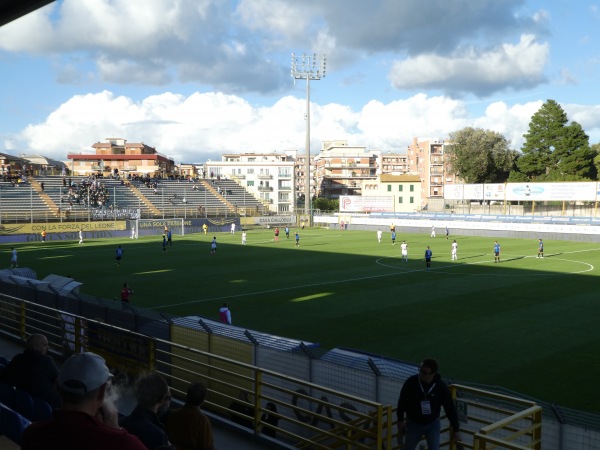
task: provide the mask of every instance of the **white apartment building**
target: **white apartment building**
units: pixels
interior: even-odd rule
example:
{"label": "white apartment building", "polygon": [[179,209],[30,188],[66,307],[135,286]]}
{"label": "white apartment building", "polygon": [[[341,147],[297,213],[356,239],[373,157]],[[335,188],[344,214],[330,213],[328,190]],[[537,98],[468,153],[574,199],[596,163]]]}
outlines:
{"label": "white apartment building", "polygon": [[207,161],[205,165],[206,169],[206,177],[220,177],[234,180],[262,201],[273,212],[279,214],[288,214],[294,212],[296,195],[294,183],[295,157],[295,151],[287,151],[283,153],[274,152],[270,153],[253,153],[223,154],[220,161]]}
{"label": "white apartment building", "polygon": [[347,141],[343,140],[323,141],[321,151],[315,158],[315,170],[314,177],[315,181],[316,195],[328,198],[337,198],[341,195],[361,195],[362,185],[365,180],[376,180],[379,170],[378,163],[381,152],[375,151],[368,152],[364,146],[349,146]]}

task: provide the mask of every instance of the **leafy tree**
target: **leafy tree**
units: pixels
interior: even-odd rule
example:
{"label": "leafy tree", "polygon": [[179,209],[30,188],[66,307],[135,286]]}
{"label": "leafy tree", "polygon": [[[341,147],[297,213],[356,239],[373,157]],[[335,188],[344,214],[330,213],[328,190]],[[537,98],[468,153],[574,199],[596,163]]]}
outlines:
{"label": "leafy tree", "polygon": [[313,205],[313,209],[316,209],[324,211],[339,211],[339,199],[331,199],[320,197],[314,199],[312,203]]}
{"label": "leafy tree", "polygon": [[449,138],[452,143],[448,150],[450,161],[450,171],[470,184],[504,182],[513,168],[518,155],[516,151],[509,149],[509,142],[501,134],[491,130],[478,129],[467,127],[449,134]]}

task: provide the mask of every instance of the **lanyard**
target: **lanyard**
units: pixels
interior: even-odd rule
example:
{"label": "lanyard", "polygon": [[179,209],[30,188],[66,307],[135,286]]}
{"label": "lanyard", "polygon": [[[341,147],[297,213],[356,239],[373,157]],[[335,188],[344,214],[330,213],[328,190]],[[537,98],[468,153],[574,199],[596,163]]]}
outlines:
{"label": "lanyard", "polygon": [[420,380],[419,381],[419,385],[423,394],[424,394],[425,400],[427,397],[431,392],[434,388],[436,384],[437,383],[433,383],[432,385],[426,393],[425,390],[424,390]]}

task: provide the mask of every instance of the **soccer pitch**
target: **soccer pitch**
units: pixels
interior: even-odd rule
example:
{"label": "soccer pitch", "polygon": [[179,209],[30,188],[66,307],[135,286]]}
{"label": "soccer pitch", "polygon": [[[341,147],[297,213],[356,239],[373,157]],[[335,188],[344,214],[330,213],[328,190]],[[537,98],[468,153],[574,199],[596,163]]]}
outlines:
{"label": "soccer pitch", "polygon": [[[163,253],[161,236],[130,239],[87,240],[80,246],[76,240],[17,245],[20,266],[33,268],[40,279],[52,273],[72,277],[83,284],[81,292],[109,299],[118,298],[124,281],[135,291],[131,304],[174,315],[200,315],[215,319],[222,302],[229,302],[234,325],[319,344],[324,348],[347,347],[416,363],[426,356],[438,358],[441,374],[455,380],[495,385],[566,407],[596,412],[600,394],[595,388],[600,366],[599,300],[597,291],[600,262],[600,244],[545,240],[545,259],[536,259],[538,239],[497,239],[501,245],[501,262],[494,263],[493,238],[457,236],[431,238],[427,235],[399,232],[394,246],[386,229],[379,244],[375,232],[326,229],[300,230],[300,246],[296,248],[293,229],[288,240],[282,230],[277,243],[273,239],[273,230],[249,230],[247,245],[241,246],[241,234],[219,233],[217,254],[210,255],[210,242],[215,234],[173,235],[173,246]],[[431,271],[425,271],[424,250],[430,244],[433,254]],[[125,254],[119,267],[114,265],[116,245],[122,245]],[[408,244],[409,262],[401,262],[400,245],[404,239]],[[458,261],[451,261],[451,242],[458,241]],[[10,247],[5,247],[6,263],[10,260]]]}

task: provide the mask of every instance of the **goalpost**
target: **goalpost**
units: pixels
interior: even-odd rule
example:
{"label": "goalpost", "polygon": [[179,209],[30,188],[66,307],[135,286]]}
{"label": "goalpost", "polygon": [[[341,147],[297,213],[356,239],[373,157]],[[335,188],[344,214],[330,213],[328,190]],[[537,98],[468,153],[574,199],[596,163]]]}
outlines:
{"label": "goalpost", "polygon": [[137,238],[140,233],[143,235],[163,235],[166,226],[173,234],[180,234],[181,236],[185,235],[184,218],[173,218],[171,219],[138,219],[131,221],[135,227],[135,238]]}

